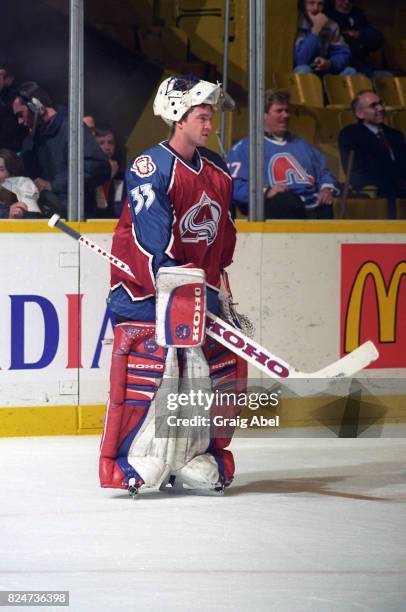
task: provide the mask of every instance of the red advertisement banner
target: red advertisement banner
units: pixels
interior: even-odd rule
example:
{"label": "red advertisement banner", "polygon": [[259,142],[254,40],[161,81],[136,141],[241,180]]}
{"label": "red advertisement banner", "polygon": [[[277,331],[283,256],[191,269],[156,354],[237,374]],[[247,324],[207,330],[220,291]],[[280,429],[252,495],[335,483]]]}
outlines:
{"label": "red advertisement banner", "polygon": [[341,356],[353,350],[363,342],[369,339],[375,343],[380,353],[379,359],[370,368],[402,368],[406,366],[406,244],[342,244],[341,249]]}

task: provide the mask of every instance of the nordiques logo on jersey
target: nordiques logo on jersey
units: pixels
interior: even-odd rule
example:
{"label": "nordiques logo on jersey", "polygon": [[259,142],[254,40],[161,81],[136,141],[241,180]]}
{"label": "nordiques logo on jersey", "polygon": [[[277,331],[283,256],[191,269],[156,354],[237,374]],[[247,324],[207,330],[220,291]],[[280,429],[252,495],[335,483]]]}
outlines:
{"label": "nordiques logo on jersey", "polygon": [[218,232],[218,226],[221,215],[221,208],[219,204],[213,200],[204,192],[198,203],[190,208],[181,219],[179,225],[181,238],[182,242],[191,242],[206,241],[208,245],[212,244],[216,237]]}
{"label": "nordiques logo on jersey", "polygon": [[306,171],[296,158],[288,152],[281,152],[272,156],[269,162],[268,171],[269,181],[271,185],[284,184],[288,185],[301,184],[313,185],[315,181],[314,177],[307,173]]}

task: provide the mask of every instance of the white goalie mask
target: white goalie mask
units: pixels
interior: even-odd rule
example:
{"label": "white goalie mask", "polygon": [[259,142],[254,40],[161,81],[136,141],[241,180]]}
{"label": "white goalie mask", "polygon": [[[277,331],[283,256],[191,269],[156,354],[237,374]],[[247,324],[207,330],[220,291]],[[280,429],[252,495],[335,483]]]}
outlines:
{"label": "white goalie mask", "polygon": [[220,83],[214,84],[207,81],[201,80],[193,76],[184,76],[180,75],[167,78],[160,85],[153,104],[154,115],[159,116],[164,120],[167,125],[172,126],[174,122],[179,121],[191,107],[206,104],[216,107],[224,98]]}

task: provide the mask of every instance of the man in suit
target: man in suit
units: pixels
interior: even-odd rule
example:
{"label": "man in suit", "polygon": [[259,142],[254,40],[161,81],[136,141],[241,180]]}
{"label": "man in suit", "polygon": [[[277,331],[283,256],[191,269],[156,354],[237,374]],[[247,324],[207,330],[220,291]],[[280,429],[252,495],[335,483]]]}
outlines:
{"label": "man in suit", "polygon": [[377,196],[388,198],[388,217],[395,218],[395,197],[406,197],[406,145],[404,136],[401,132],[390,127],[384,123],[385,115],[384,105],[376,93],[371,90],[361,90],[352,102],[352,110],[359,123],[344,127],[339,134],[339,146],[343,168],[347,170],[350,151],[354,152],[353,164],[349,181],[354,190],[360,190],[369,185],[377,186]]}

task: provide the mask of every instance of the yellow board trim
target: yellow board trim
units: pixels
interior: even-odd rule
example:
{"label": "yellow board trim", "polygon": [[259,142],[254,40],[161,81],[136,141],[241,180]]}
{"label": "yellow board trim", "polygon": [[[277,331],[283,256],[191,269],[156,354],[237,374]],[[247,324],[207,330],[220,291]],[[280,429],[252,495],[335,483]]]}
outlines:
{"label": "yellow board trim", "polygon": [[43,406],[39,407],[18,407],[0,408],[0,437],[44,436],[47,435],[74,435],[78,434],[78,417],[77,406]]}
{"label": "yellow board trim", "polygon": [[2,407],[0,407],[0,437],[45,436],[56,435],[100,434],[103,427],[106,405],[74,406]]}
{"label": "yellow board trim", "polygon": [[374,220],[370,221],[358,220],[305,221],[285,220],[277,220],[262,222],[253,222],[242,220],[237,220],[236,225],[238,233],[302,233],[311,234],[318,233],[349,234],[389,234],[399,234],[406,233],[406,221],[384,221]]}
{"label": "yellow board trim", "polygon": [[[61,234],[60,230],[48,226],[47,220],[33,220],[29,221],[19,220],[2,220],[0,223],[0,233],[54,233]],[[66,224],[80,233],[88,234],[92,233],[112,234],[117,224],[118,220],[106,220],[93,220],[78,222],[70,222]]]}
{"label": "yellow board trim", "polygon": [[[397,221],[375,220],[368,221],[362,220],[301,221],[276,220],[263,222],[253,222],[242,220],[236,220],[236,226],[239,233],[302,233],[365,234],[401,234],[406,233],[406,221]],[[59,233],[57,229],[49,228],[46,220],[33,220],[29,221],[19,220],[1,220],[0,225],[0,233]],[[80,233],[89,234],[112,234],[117,224],[117,220],[90,220],[81,222],[71,222],[67,224]]]}
{"label": "yellow board trim", "polygon": [[[0,437],[66,435],[100,435],[103,427],[106,407],[102,405],[90,405],[86,406],[58,406],[16,407],[0,408]],[[280,409],[263,409],[254,412],[244,408],[240,417],[250,419],[253,415],[272,418],[278,413],[280,417],[280,429],[325,426],[325,428],[337,428],[342,422],[344,413],[348,407],[348,398],[318,397],[314,398],[298,398],[284,399]],[[406,423],[406,396],[367,396],[356,406],[356,414],[359,415],[358,422],[363,429],[369,425],[377,425]]]}

